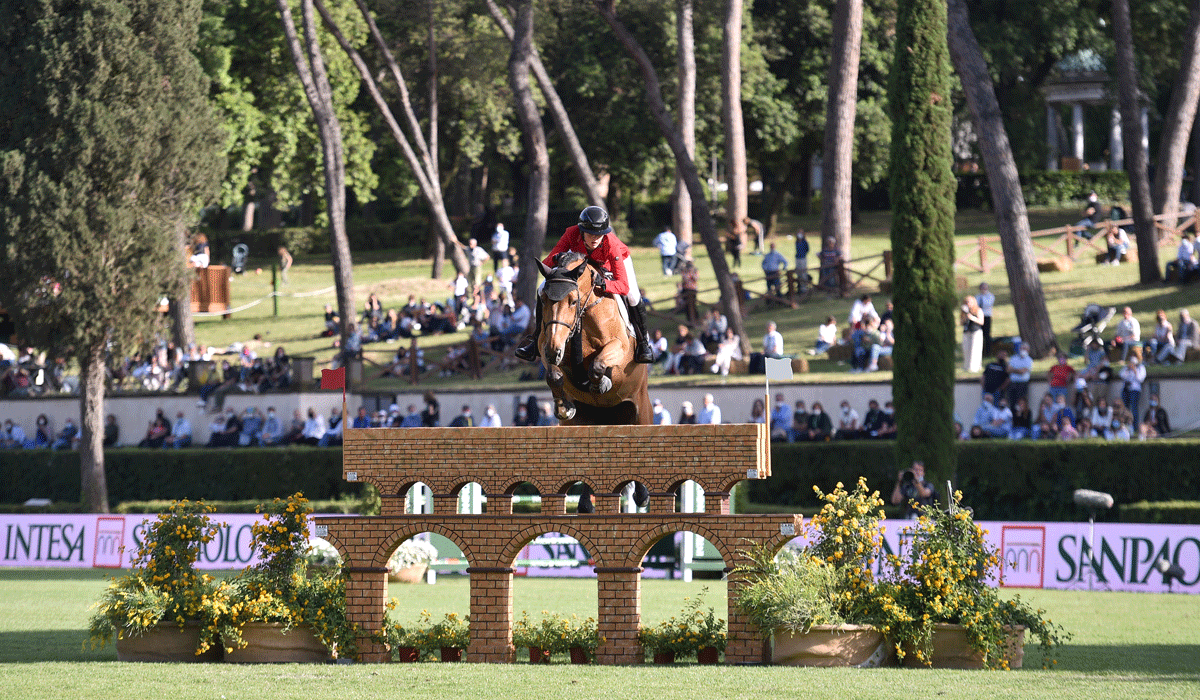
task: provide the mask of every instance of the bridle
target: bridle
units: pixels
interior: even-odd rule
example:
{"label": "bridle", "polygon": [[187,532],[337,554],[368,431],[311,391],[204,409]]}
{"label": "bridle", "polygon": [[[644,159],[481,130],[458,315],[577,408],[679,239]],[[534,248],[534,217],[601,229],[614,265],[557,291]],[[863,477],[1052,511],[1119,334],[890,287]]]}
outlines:
{"label": "bridle", "polygon": [[[578,332],[583,316],[586,311],[600,303],[602,299],[598,298],[594,301],[590,301],[594,295],[595,283],[595,278],[598,273],[586,258],[582,264],[593,274],[587,286],[588,291],[587,295],[576,307],[575,316],[571,324],[554,319],[544,322],[541,330],[545,330],[550,326],[557,324],[569,328],[568,338],[572,337]],[[578,280],[576,284],[578,289]]]}

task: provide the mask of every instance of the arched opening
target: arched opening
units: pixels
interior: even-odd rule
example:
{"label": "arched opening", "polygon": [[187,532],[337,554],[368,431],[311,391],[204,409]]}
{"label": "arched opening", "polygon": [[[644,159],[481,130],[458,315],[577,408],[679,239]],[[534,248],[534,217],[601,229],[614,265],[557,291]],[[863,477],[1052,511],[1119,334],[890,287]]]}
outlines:
{"label": "arched opening", "polygon": [[[728,587],[725,579],[725,570],[729,565],[716,545],[697,532],[682,530],[666,534],[651,544],[641,560],[641,629],[652,634],[663,623],[675,618],[677,624],[686,624],[701,637],[712,631],[710,621],[717,620],[722,634],[727,634],[728,609]],[[675,660],[694,663],[698,657],[693,653]],[[648,659],[656,650],[647,643],[644,648]]]}
{"label": "arched opening", "polygon": [[408,488],[403,491],[405,503],[404,510],[404,514],[429,514],[434,512],[433,495],[431,490],[424,482],[416,482]]}
{"label": "arched opening", "polygon": [[[436,532],[424,531],[404,539],[391,554],[388,561],[388,599],[396,604],[387,616],[394,636],[390,637],[393,645],[399,647],[408,646],[405,641],[454,615],[459,621],[468,617],[470,610],[470,582],[466,572],[469,565],[462,552],[451,540]],[[393,648],[393,658],[398,659],[399,651]]]}
{"label": "arched opening", "polygon": [[485,498],[481,484],[473,481],[460,486],[457,492],[458,498],[457,508],[456,512],[460,514],[481,514],[485,512]]}
{"label": "arched opening", "polygon": [[512,497],[512,514],[525,514],[540,513],[542,501],[540,492],[536,486],[529,482],[520,482],[512,487],[509,492]]}
{"label": "arched opening", "polygon": [[619,512],[626,513],[643,513],[648,512],[650,496],[649,490],[645,483],[637,480],[630,480],[617,486],[620,495]]}
{"label": "arched opening", "polygon": [[[571,659],[570,646],[592,634],[592,645],[597,641],[593,633],[597,629],[599,614],[595,562],[584,543],[567,533],[547,530],[538,533],[522,545],[513,561],[513,623],[515,659],[519,663],[568,663]],[[594,646],[579,647],[588,656],[595,652]],[[531,653],[528,649],[541,643],[542,653]]]}

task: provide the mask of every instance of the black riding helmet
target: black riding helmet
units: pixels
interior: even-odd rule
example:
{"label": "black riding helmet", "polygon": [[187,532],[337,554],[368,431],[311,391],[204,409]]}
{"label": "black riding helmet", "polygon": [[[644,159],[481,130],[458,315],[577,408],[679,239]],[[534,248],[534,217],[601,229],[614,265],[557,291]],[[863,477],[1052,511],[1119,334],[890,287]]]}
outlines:
{"label": "black riding helmet", "polygon": [[579,217],[579,227],[581,232],[593,235],[602,235],[612,231],[607,213],[603,208],[596,206],[589,206],[582,210]]}

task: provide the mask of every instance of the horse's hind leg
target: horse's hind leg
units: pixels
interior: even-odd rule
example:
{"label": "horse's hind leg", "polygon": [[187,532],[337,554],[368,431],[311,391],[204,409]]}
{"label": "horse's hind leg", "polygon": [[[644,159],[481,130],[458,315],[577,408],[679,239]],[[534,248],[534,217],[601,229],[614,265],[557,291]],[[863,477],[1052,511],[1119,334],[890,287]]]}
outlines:
{"label": "horse's hind leg", "polygon": [[613,384],[611,377],[612,373],[612,367],[605,367],[600,361],[593,364],[589,374],[589,387],[592,392],[598,394],[605,394],[612,390]]}

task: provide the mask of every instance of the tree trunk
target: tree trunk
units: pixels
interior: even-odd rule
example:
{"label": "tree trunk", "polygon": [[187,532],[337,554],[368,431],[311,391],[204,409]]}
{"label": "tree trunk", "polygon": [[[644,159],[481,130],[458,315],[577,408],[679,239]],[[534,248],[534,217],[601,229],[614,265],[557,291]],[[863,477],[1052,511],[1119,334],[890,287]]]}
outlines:
{"label": "tree trunk", "polygon": [[746,227],[748,190],[746,152],[741,100],[741,70],[740,59],[743,0],[727,0],[724,22],[721,78],[722,82],[722,115],[725,137],[728,192],[727,201],[727,212],[730,235],[736,237],[746,249]]}
{"label": "tree trunk", "polygon": [[252,231],[253,227],[256,204],[253,200],[247,200],[243,208],[241,230],[244,232]]}
{"label": "tree trunk", "polygon": [[1032,244],[1026,206],[1016,166],[989,71],[970,25],[965,0],[948,0],[949,45],[952,59],[962,84],[977,132],[993,203],[1014,310],[1021,338],[1028,346],[1033,357],[1042,358],[1057,345],[1046,305]]}
{"label": "tree trunk", "polygon": [[534,98],[529,74],[532,61],[533,13],[532,0],[521,0],[515,9],[514,32],[508,66],[509,77],[529,165],[528,203],[518,287],[515,291],[516,298],[522,299],[533,309],[539,277],[537,265],[542,257],[548,218],[549,184],[549,156],[540,113]]}
{"label": "tree trunk", "polygon": [[[696,143],[695,131],[696,115],[696,64],[694,34],[694,0],[677,0],[676,26],[678,49],[677,63],[678,83],[679,127],[687,152],[694,162]],[[693,240],[692,201],[683,178],[677,168],[673,205],[673,219],[674,231],[678,239],[691,247]]]}
{"label": "tree trunk", "polygon": [[[1153,211],[1164,214],[1174,214],[1178,211],[1188,144],[1200,99],[1200,0],[1192,0],[1189,22],[1183,38],[1183,51],[1180,61],[1180,67],[1172,88],[1171,98],[1164,124],[1158,155],[1153,192]],[[1167,219],[1165,223],[1174,226],[1175,220]]]}
{"label": "tree trunk", "polygon": [[1140,115],[1139,92],[1132,40],[1132,32],[1128,0],[1112,0],[1113,29],[1116,45],[1116,57],[1119,99],[1126,170],[1129,176],[1134,222],[1138,251],[1140,282],[1144,284],[1160,281],[1162,277],[1158,262],[1157,242],[1148,177],[1148,156],[1142,140],[1144,135]]}
{"label": "tree trunk", "polygon": [[444,240],[435,231],[432,240],[433,251],[432,249],[431,279],[442,279],[446,249]]}
{"label": "tree trunk", "polygon": [[469,272],[469,264],[446,213],[436,166],[429,150],[429,146],[414,112],[405,81],[396,61],[363,0],[355,0],[398,88],[400,100],[412,135],[420,154],[416,153],[381,93],[374,74],[334,21],[321,0],[315,0],[316,7],[326,26],[355,66],[390,133],[399,146],[415,177],[422,193],[429,205],[435,228],[456,270],[465,274]]}
{"label": "tree trunk", "polygon": [[837,0],[833,21],[833,45],[828,77],[829,92],[827,106],[824,139],[822,192],[822,240],[833,237],[845,261],[851,260],[851,211],[852,161],[854,141],[854,126],[857,102],[857,84],[863,16],[862,0]]}
{"label": "tree trunk", "polygon": [[[590,166],[588,158],[579,141],[568,114],[549,75],[540,59],[540,54],[535,45],[531,44],[528,67],[533,72],[551,115],[566,147],[573,168],[590,205],[604,207],[604,199],[600,186]],[[511,44],[514,38],[514,29],[503,12],[493,0],[487,0],[488,9],[494,20]]]}
{"label": "tree trunk", "polygon": [[277,0],[285,35],[291,54],[316,122],[321,143],[327,210],[330,221],[330,244],[341,328],[341,338],[344,343],[355,315],[355,309],[351,258],[345,226],[345,172],[343,147],[340,125],[334,111],[331,90],[315,29],[312,0],[302,0],[301,5],[305,47],[301,47],[287,0]]}
{"label": "tree trunk", "polygon": [[[172,320],[172,336],[176,347],[186,351],[191,346],[195,344],[194,322],[191,307],[191,285],[196,273],[192,268],[185,268],[173,285],[174,289],[169,297],[169,309]],[[187,229],[181,218],[175,222],[177,246],[182,259],[187,246]]]}
{"label": "tree trunk", "polygon": [[692,214],[711,261],[720,292],[721,306],[730,326],[740,339],[743,353],[748,356],[750,348],[737,296],[725,257],[720,234],[707,207],[703,187],[693,159],[687,152],[682,135],[667,109],[662,97],[661,83],[652,62],[641,46],[616,15],[612,0],[593,0],[596,7],[626,50],[640,66],[646,86],[646,99],[652,115],[675,155],[677,170],[682,174],[692,201]]}
{"label": "tree trunk", "polygon": [[1193,125],[1192,130],[1192,151],[1193,177],[1191,197],[1189,201],[1196,203],[1200,203],[1200,119],[1197,119]]}
{"label": "tree trunk", "polygon": [[105,344],[99,344],[87,349],[85,355],[78,358],[80,363],[80,380],[81,412],[79,449],[81,477],[81,502],[89,513],[109,513],[103,445],[105,358]]}
{"label": "tree trunk", "polygon": [[768,232],[774,232],[778,225],[778,218],[781,213],[790,193],[796,188],[800,181],[800,176],[804,169],[802,162],[788,162],[788,170],[782,181],[776,183],[767,206],[765,226]]}

